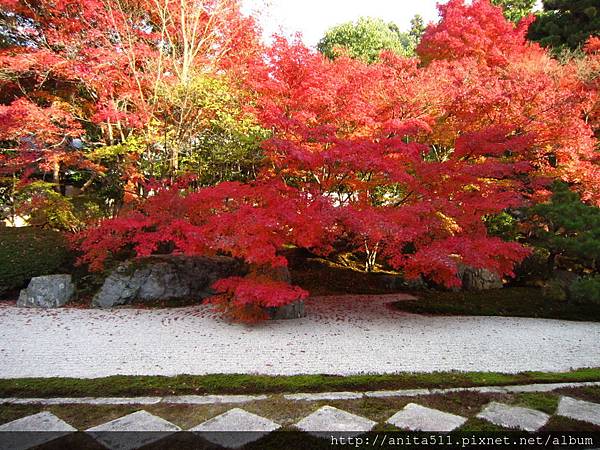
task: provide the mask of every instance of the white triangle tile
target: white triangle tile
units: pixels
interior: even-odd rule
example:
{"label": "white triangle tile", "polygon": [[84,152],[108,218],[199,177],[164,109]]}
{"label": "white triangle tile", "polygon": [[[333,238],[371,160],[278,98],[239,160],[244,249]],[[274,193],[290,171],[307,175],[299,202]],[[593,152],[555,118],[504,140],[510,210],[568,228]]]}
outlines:
{"label": "white triangle tile", "polygon": [[100,425],[91,428],[85,431],[99,442],[111,450],[131,450],[157,441],[176,432],[181,430],[179,427],[161,418],[142,410]]}
{"label": "white triangle tile", "polygon": [[205,439],[211,442],[227,448],[238,448],[255,441],[270,433],[280,428],[280,425],[266,418],[248,412],[239,408],[234,408],[191,429],[189,431],[200,434]]}
{"label": "white triangle tile", "polygon": [[49,412],[41,412],[36,414],[24,417],[2,425],[0,425],[0,450],[23,450],[44,444],[69,434],[77,431],[76,429],[53,414]]}
{"label": "white triangle tile", "polygon": [[330,406],[324,406],[295,424],[295,427],[312,435],[319,437],[328,437],[332,436],[343,437],[351,437],[366,433],[372,429],[377,423],[364,417],[356,415]]}

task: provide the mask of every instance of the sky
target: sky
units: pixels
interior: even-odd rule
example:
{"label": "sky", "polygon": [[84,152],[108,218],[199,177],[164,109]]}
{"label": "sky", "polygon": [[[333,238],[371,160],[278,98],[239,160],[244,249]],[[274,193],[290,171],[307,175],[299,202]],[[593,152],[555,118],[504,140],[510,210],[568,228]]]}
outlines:
{"label": "sky", "polygon": [[387,21],[396,23],[401,30],[409,30],[411,21],[415,14],[420,14],[424,19],[426,24],[437,19],[436,3],[440,0],[243,0],[244,9],[247,14],[253,11],[262,11],[258,16],[266,37],[281,31],[286,35],[293,35],[297,32],[302,32],[304,43],[309,46],[315,46],[322,37],[327,29],[335,25],[356,19],[362,16],[380,17]]}

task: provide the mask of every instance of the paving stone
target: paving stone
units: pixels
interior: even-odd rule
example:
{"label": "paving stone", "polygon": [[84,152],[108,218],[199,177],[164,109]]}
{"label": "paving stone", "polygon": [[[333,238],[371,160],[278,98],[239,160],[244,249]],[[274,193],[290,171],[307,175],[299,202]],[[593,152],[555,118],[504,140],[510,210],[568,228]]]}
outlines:
{"label": "paving stone", "polygon": [[456,415],[429,408],[416,404],[410,403],[402,410],[397,413],[387,420],[387,423],[391,424],[399,428],[406,429],[413,431],[440,432],[449,432],[463,425],[467,420],[466,418]]}
{"label": "paving stone", "polygon": [[209,395],[201,396],[190,395],[186,396],[170,396],[162,398],[162,403],[177,404],[194,404],[198,405],[207,404],[218,404],[241,403],[246,403],[268,399],[268,396],[264,395],[253,396],[239,395]]}
{"label": "paving stone", "polygon": [[359,399],[363,397],[363,393],[357,392],[327,392],[323,393],[308,393],[290,394],[284,395],[285,400],[300,401],[312,401],[335,400],[340,400]]}
{"label": "paving stone", "polygon": [[454,388],[438,389],[434,388],[429,390],[430,394],[436,395],[453,393],[468,392],[470,388],[466,388],[456,387],[458,388]]}
{"label": "paving stone", "polygon": [[130,398],[104,397],[81,397],[77,398],[9,398],[0,400],[0,404],[14,404],[29,405],[33,404],[46,405],[61,405],[76,404],[99,405],[148,405],[160,403],[162,399],[161,397],[136,397]]}
{"label": "paving stone", "polygon": [[507,392],[512,393],[518,393],[541,392],[550,392],[559,389],[581,387],[591,385],[587,383],[545,383],[543,384],[522,385],[510,386],[506,386],[505,388]]}
{"label": "paving stone", "polygon": [[268,419],[248,412],[239,408],[234,408],[191,429],[189,431],[196,433],[208,441],[226,448],[238,448],[255,441],[270,433],[280,428],[280,425]]}
{"label": "paving stone", "polygon": [[426,389],[412,389],[410,390],[391,390],[373,391],[365,392],[364,395],[366,397],[377,398],[400,397],[404,397],[421,396],[430,395],[430,390]]}
{"label": "paving stone", "polygon": [[576,420],[587,422],[600,427],[600,404],[579,400],[569,397],[561,397],[556,414]]}
{"label": "paving stone", "polygon": [[157,441],[173,433],[181,430],[179,427],[161,418],[142,410],[92,428],[85,431],[108,448],[112,450],[126,450],[135,449]]}
{"label": "paving stone", "polygon": [[77,431],[76,429],[53,414],[49,412],[41,412],[39,413],[18,419],[0,426],[0,449],[5,450],[22,450],[41,445]]}
{"label": "paving stone", "polygon": [[527,408],[512,406],[495,402],[491,402],[476,417],[484,419],[496,425],[506,428],[514,428],[532,432],[536,431],[545,425],[548,421],[550,416],[540,411]]}
{"label": "paving stone", "polygon": [[332,436],[339,437],[353,437],[370,431],[377,423],[364,417],[358,416],[330,406],[324,406],[295,424],[295,427],[314,436],[328,438]]}
{"label": "paving stone", "polygon": [[508,392],[506,388],[505,387],[497,386],[490,386],[486,387],[482,387],[468,388],[467,390],[472,392],[488,394],[494,394],[498,393],[500,394],[504,394]]}

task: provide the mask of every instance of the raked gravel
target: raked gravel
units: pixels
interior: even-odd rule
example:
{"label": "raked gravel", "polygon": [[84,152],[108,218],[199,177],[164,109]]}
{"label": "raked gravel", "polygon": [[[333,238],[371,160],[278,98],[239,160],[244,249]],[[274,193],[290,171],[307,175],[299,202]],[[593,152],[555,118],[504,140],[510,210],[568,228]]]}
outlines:
{"label": "raked gravel", "polygon": [[354,296],[313,298],[307,302],[308,317],[298,320],[269,322],[251,326],[227,323],[214,314],[209,306],[172,309],[127,309],[105,310],[67,308],[52,310],[39,310],[0,306],[0,378],[43,377],[68,377],[91,378],[115,375],[157,375],[239,373],[276,375],[317,374],[347,375],[365,373],[427,372],[440,371],[493,371],[511,373],[526,371],[563,371],[586,367],[600,367],[600,323],[576,322],[519,318],[467,317],[434,317],[413,315],[392,310],[388,303],[408,298],[402,295]]}

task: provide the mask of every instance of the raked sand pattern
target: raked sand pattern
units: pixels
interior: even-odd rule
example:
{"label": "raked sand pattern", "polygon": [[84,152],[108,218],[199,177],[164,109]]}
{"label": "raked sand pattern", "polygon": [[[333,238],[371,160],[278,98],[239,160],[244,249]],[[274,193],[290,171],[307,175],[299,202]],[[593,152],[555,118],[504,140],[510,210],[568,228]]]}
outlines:
{"label": "raked sand pattern", "polygon": [[433,317],[413,315],[392,310],[388,303],[408,298],[401,295],[355,296],[313,298],[307,302],[308,317],[298,320],[269,322],[251,326],[227,323],[221,319],[206,305],[174,309],[127,309],[105,310],[67,308],[44,311],[0,306],[0,378],[39,377],[70,377],[91,378],[115,375],[158,375],[236,373],[250,373],[274,375],[387,373],[449,371],[494,371],[510,373],[525,371],[565,371],[576,368],[600,367],[600,323],[514,318],[470,317]]}

